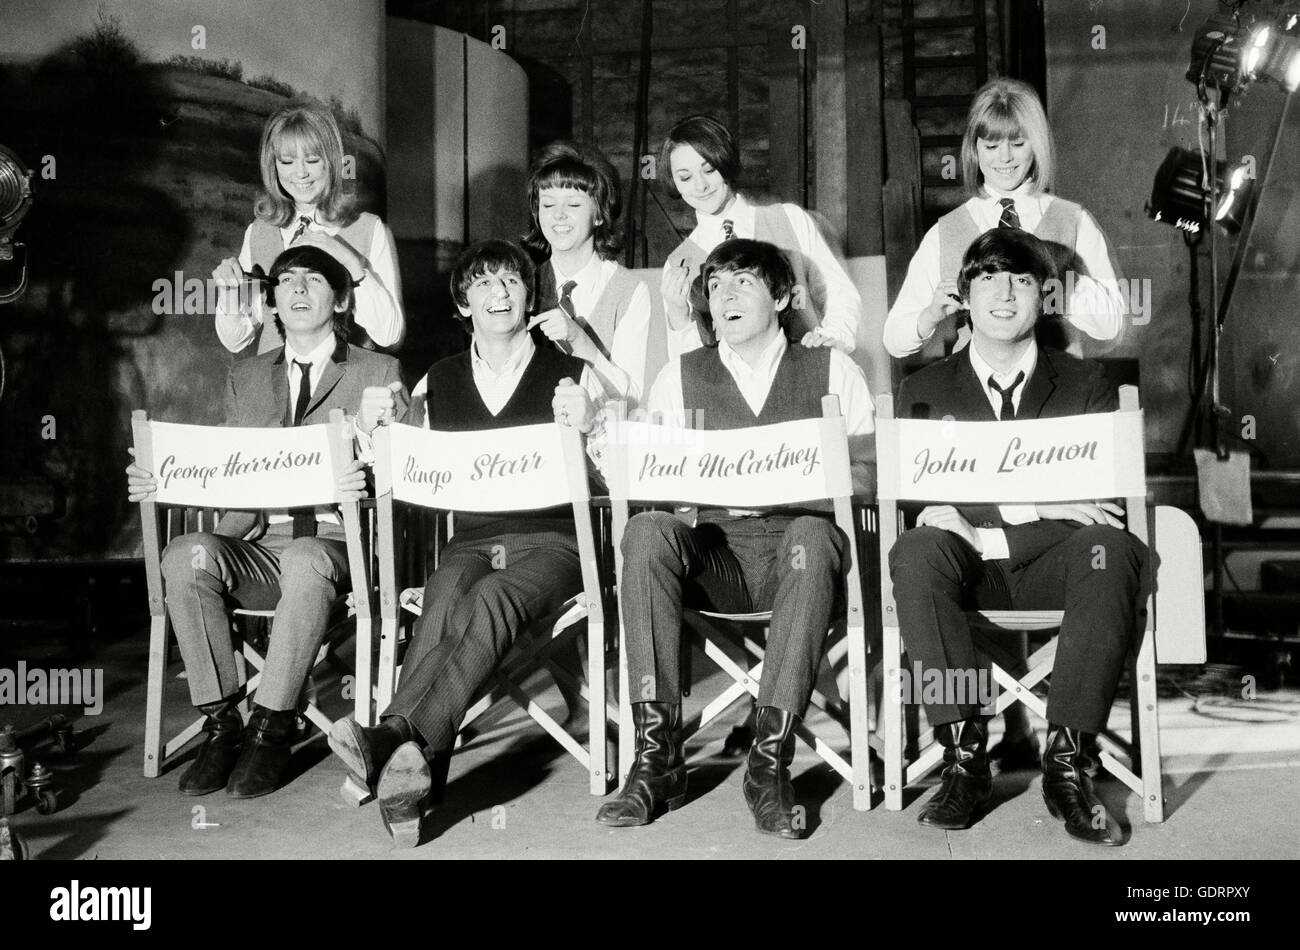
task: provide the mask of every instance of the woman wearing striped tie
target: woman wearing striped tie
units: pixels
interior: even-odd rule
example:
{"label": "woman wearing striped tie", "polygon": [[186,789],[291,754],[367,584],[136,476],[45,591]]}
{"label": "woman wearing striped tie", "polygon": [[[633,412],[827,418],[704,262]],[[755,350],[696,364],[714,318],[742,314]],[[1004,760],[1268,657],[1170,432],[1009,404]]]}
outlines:
{"label": "woman wearing striped tie", "polygon": [[355,322],[376,346],[391,348],[401,343],[405,326],[397,264],[391,233],[376,215],[355,210],[353,195],[343,187],[344,146],[337,123],[327,108],[310,103],[286,106],[272,115],[264,126],[258,155],[264,191],[254,205],[255,219],[246,230],[239,256],[223,259],[211,273],[220,288],[215,328],[222,343],[230,352],[239,352],[255,341],[258,354],[275,348],[279,342],[275,332],[263,332],[264,316],[257,292],[239,297],[237,289],[256,265],[265,273],[280,252],[293,245],[309,244],[321,247],[346,266],[354,282]]}
{"label": "woman wearing striped tie", "polygon": [[670,194],[677,194],[695,211],[697,226],[669,256],[663,271],[662,288],[669,331],[670,357],[700,346],[703,333],[712,336],[707,319],[698,327],[691,310],[707,315],[708,307],[700,290],[692,296],[702,262],[717,245],[734,236],[771,242],[786,253],[797,275],[793,328],[805,346],[835,346],[847,354],[853,351],[861,315],[861,296],[807,211],[791,203],[757,203],[735,189],[741,171],[740,150],[728,129],[710,116],[695,115],[678,122],[669,132],[661,148],[658,164]]}
{"label": "woman wearing striped tie", "polygon": [[[909,265],[907,276],[886,321],[883,342],[892,356],[902,358],[918,352],[950,315],[966,310],[955,290],[962,255],[974,239],[986,231],[999,226],[1020,227],[1048,243],[1057,261],[1060,290],[1046,299],[1045,316],[1064,315],[1072,327],[1098,341],[1113,341],[1122,330],[1124,306],[1106,238],[1093,217],[1079,205],[1051,195],[1055,163],[1053,138],[1041,103],[1033,88],[1020,80],[995,78],[977,92],[970,110],[961,151],[962,178],[970,198],[941,218],[926,234]],[[1048,343],[1065,344],[1064,333],[1058,332]],[[1039,326],[1040,336],[1053,322],[1044,322]]]}
{"label": "woman wearing striped tie", "polygon": [[522,241],[539,264],[537,272],[537,313],[528,324],[530,330],[536,327],[560,349],[585,361],[609,398],[638,403],[648,383],[647,365],[656,370],[665,357],[647,353],[652,301],[644,283],[615,260],[621,244],[615,227],[622,202],[616,171],[599,151],[561,140],[545,147],[535,160],[528,183],[532,227]]}

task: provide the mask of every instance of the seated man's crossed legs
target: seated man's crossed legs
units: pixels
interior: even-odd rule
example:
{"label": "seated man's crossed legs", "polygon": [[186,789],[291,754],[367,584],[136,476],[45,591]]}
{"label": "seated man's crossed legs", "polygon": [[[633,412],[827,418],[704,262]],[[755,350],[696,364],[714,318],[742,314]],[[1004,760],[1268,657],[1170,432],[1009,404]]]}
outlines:
{"label": "seated man's crossed legs", "polygon": [[630,519],[623,541],[624,568],[620,586],[636,742],[636,759],[622,791],[600,809],[596,820],[612,826],[644,825],[685,801],[686,765],[680,736],[683,607],[729,612],[772,611],[757,702],[756,733],[747,758],[743,792],[760,831],[789,838],[802,837],[788,770],[793,758],[793,731],[811,696],[831,618],[842,598],[847,542],[830,519],[816,516],[771,515],[756,517],[717,516],[692,528],[668,512],[647,512]]}
{"label": "seated man's crossed legs", "polygon": [[397,843],[410,847],[418,843],[420,822],[440,796],[455,739],[467,710],[491,679],[515,639],[533,623],[554,612],[582,588],[581,569],[574,538],[554,531],[452,541],[443,553],[439,567],[426,581],[422,612],[404,659],[396,695],[377,726],[365,729],[351,719],[339,721],[331,732],[330,745],[362,784],[377,788],[384,824]]}
{"label": "seated man's crossed legs", "polygon": [[[283,775],[297,734],[297,708],[301,690],[319,651],[336,601],[350,586],[346,546],[339,527],[321,524],[319,536],[293,539],[288,525],[273,525],[257,543],[206,532],[187,534],[173,540],[163,553],[162,566],[167,604],[187,673],[192,704],[206,714],[205,739],[193,764],[181,777],[180,788],[184,794],[202,795],[225,787],[233,797],[256,797],[276,790]],[[269,647],[248,726],[245,730],[237,708],[245,692],[238,680],[231,631],[231,609],[275,610]]]}

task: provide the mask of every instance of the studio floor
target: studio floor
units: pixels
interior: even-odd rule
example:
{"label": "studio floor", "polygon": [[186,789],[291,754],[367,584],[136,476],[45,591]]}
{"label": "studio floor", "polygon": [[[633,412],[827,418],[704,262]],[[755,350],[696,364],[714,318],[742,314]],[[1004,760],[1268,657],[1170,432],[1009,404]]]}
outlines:
{"label": "studio floor", "polygon": [[[175,785],[189,750],[157,780],[141,776],[146,632],[121,638],[81,661],[103,668],[107,697],[101,715],[78,719],[78,750],[65,758],[39,750],[35,756],[56,770],[60,791],[59,811],[44,817],[28,805],[10,820],[34,859],[347,858],[684,858],[1147,859],[1293,858],[1300,854],[1300,821],[1295,812],[1295,790],[1300,782],[1300,690],[1278,690],[1247,701],[1231,696],[1163,699],[1161,709],[1167,819],[1162,825],[1145,824],[1138,799],[1114,779],[1099,783],[1100,794],[1130,833],[1127,847],[1103,850],[1072,842],[1045,810],[1033,770],[997,776],[992,811],[969,831],[947,833],[919,826],[914,818],[934,779],[911,791],[904,811],[854,812],[848,786],[802,746],[794,768],[796,792],[808,809],[810,836],[799,843],[769,839],[754,832],[741,795],[742,762],[719,754],[731,717],[690,746],[689,804],[646,828],[614,831],[593,822],[599,800],[588,793],[585,772],[518,709],[466,747],[453,760],[445,804],[427,823],[420,848],[396,852],[383,830],[376,805],[350,807],[338,793],[344,774],[319,733],[312,733],[295,752],[290,782],[262,800],[235,801],[219,793],[200,798],[181,797]],[[168,676],[169,725],[179,728],[187,721],[186,688],[176,661]],[[20,726],[49,714],[50,707],[9,707],[4,718]],[[1124,726],[1128,709],[1119,703],[1114,725]],[[546,698],[560,712],[558,693]]]}

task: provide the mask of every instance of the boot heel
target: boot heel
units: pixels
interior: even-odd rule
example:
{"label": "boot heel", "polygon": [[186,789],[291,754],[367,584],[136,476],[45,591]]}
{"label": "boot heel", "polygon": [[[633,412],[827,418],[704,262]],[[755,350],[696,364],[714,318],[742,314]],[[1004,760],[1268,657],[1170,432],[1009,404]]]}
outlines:
{"label": "boot heel", "polygon": [[431,773],[422,751],[413,741],[399,747],[389,760],[380,777],[377,787],[382,821],[397,848],[413,848],[419,844],[421,824],[431,797]]}
{"label": "boot heel", "polygon": [[668,800],[666,804],[667,811],[674,811],[683,806],[686,801],[686,796],[685,793]]}
{"label": "boot heel", "polygon": [[397,821],[391,821],[385,818],[385,825],[396,849],[411,849],[419,846],[421,834],[421,821],[418,815],[416,817]]}

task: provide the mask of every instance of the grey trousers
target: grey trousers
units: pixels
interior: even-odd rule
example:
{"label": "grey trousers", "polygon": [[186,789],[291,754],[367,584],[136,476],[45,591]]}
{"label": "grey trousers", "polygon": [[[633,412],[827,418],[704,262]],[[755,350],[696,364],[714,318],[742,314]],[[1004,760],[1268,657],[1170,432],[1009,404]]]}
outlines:
{"label": "grey trousers", "polygon": [[581,569],[574,536],[552,531],[520,532],[466,541],[453,540],[444,551],[438,568],[427,580],[423,597],[423,610],[404,659],[399,685],[390,707],[381,714],[405,718],[432,751],[450,750],[468,707],[491,678],[516,637],[531,624],[547,616],[582,589]]}
{"label": "grey trousers", "polygon": [[632,700],[679,703],[683,607],[730,612],[772,611],[758,696],[759,706],[775,706],[802,717],[811,696],[831,620],[845,586],[847,540],[830,519],[813,516],[718,517],[691,527],[669,512],[644,512],[630,519],[622,542],[624,565],[620,586]]}
{"label": "grey trousers", "polygon": [[238,688],[231,631],[231,609],[275,609],[269,649],[256,697],[257,703],[270,710],[294,709],[326,632],[335,600],[351,586],[345,543],[339,526],[320,524],[318,537],[291,538],[291,524],[272,525],[257,543],[205,532],[189,533],[171,541],[161,556],[167,606],[186,669],[192,703],[198,707],[233,695]]}

